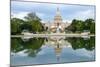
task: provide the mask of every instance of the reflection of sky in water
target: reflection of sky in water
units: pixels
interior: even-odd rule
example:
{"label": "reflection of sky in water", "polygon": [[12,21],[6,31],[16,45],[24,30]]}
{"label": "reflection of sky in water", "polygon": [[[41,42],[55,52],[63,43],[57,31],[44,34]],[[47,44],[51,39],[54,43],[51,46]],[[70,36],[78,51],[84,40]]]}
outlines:
{"label": "reflection of sky in water", "polygon": [[25,51],[25,50],[18,53],[13,56],[11,56],[11,64],[14,65],[25,65],[36,64],[40,64],[55,63],[70,62],[86,61],[93,61],[94,59],[94,50],[92,51],[88,51],[85,49],[84,48],[82,49],[73,50],[71,47],[65,47],[67,48],[64,47],[61,52],[60,57],[58,62],[54,49],[55,48],[53,48],[49,46],[50,47],[46,46],[42,46],[41,48],[42,50],[38,53],[36,57],[32,57],[26,56],[28,55],[24,53]]}

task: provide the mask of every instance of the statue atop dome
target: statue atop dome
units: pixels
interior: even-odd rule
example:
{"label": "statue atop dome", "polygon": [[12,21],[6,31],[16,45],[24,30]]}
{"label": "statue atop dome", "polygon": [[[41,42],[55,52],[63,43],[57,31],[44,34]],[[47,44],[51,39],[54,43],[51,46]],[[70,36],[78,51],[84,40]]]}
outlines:
{"label": "statue atop dome", "polygon": [[57,8],[57,10],[56,14],[54,18],[54,23],[59,24],[62,22],[62,17],[61,17],[59,8]]}

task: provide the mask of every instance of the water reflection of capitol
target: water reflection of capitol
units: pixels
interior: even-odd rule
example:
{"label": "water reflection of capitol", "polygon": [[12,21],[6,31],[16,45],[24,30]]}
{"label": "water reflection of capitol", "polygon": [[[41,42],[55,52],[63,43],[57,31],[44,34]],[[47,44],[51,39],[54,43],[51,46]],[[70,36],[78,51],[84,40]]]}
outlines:
{"label": "water reflection of capitol", "polygon": [[58,62],[59,61],[61,53],[62,53],[62,49],[64,48],[71,47],[71,44],[67,41],[65,41],[65,37],[50,37],[49,36],[48,41],[45,41],[45,45],[51,47],[53,47],[54,48],[55,54],[57,58]]}
{"label": "water reflection of capitol", "polygon": [[[44,43],[45,44],[41,46],[44,47],[51,47],[55,50],[54,51],[58,62],[60,59],[60,58],[62,51],[63,48],[72,47],[70,43],[66,40],[64,39],[67,37],[63,36],[58,36],[60,37],[56,36],[53,36],[45,38]],[[29,41],[30,38],[22,38],[23,41]]]}
{"label": "water reflection of capitol", "polygon": [[[42,44],[42,47],[52,47],[54,49],[55,55],[56,56],[58,62],[60,60],[61,54],[63,50],[63,48],[74,48],[74,46],[76,44],[72,45],[72,43],[69,40],[72,40],[73,39],[73,37],[70,37],[72,39],[64,36],[50,36],[50,37],[43,37],[44,40],[44,44]],[[78,40],[82,40],[83,41],[83,40],[86,40],[86,41],[90,39],[89,37],[81,37],[81,38],[79,38]],[[26,41],[29,41],[31,38],[28,38],[26,37],[26,38],[22,38],[22,40],[26,42]],[[79,44],[75,46],[77,46],[77,48],[82,48],[82,47],[84,48],[83,46],[81,46]],[[36,38],[37,40],[38,38]],[[77,39],[75,39],[76,41]],[[68,40],[68,39],[70,39]],[[84,46],[86,46],[84,45]],[[80,41],[79,42],[80,42]],[[74,42],[75,43],[75,42]],[[83,43],[83,42],[82,43]],[[87,45],[87,44],[86,44]],[[89,45],[89,44],[88,44]],[[93,47],[93,46],[92,47]]]}
{"label": "water reflection of capitol", "polygon": [[[25,42],[30,42],[30,40],[33,41],[33,40],[37,40],[37,42],[42,42],[38,40],[40,39],[44,39],[42,40],[43,42],[40,47],[41,50],[43,48],[44,49],[48,47],[51,48],[53,48],[55,56],[57,59],[57,61],[61,62],[60,61],[62,53],[63,55],[63,50],[67,48],[73,49],[73,50],[85,48],[85,49],[90,51],[94,50],[94,42],[95,44],[94,40],[95,42],[94,37],[72,37],[58,36],[51,36],[47,37],[42,37],[44,38],[41,37],[37,38],[39,37],[35,38],[37,37],[33,38],[35,37],[30,38],[32,37],[28,38],[26,37],[25,39],[25,37],[21,39]],[[34,44],[30,44],[33,46],[38,45],[36,44],[32,45]]]}

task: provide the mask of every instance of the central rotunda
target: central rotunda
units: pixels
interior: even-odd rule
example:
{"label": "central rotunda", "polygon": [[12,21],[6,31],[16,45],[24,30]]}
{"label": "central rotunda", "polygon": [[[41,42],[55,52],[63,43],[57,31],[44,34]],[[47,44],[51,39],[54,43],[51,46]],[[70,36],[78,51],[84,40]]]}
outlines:
{"label": "central rotunda", "polygon": [[53,22],[45,23],[44,26],[49,29],[47,30],[50,31],[52,33],[64,33],[65,32],[65,28],[69,26],[71,24],[67,22],[63,22],[60,12],[59,8],[57,8],[56,15],[55,14]]}

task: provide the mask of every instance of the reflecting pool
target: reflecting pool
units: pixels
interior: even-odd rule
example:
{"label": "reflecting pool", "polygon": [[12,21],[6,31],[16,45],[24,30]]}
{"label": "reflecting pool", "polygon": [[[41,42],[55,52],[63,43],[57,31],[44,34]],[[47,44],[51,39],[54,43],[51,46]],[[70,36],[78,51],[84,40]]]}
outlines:
{"label": "reflecting pool", "polygon": [[95,59],[95,37],[41,37],[28,38],[22,37],[24,38],[18,37],[15,37],[11,38],[11,66],[22,65],[29,65],[44,64],[59,63],[63,63],[78,62],[90,61],[94,61]]}

